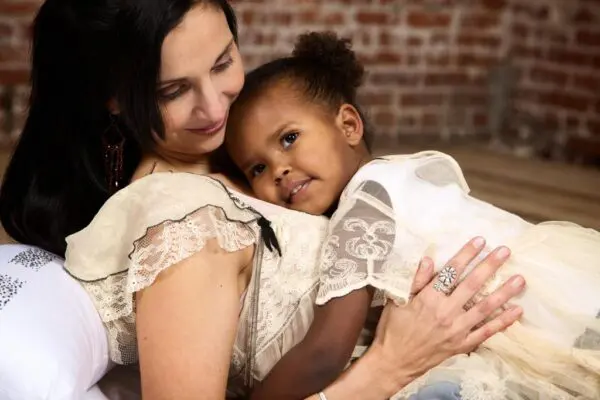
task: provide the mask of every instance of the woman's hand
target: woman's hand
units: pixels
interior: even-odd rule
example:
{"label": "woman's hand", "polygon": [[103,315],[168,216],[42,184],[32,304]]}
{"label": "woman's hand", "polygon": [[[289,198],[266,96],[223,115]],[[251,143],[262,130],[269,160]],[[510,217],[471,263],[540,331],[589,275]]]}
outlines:
{"label": "woman's hand", "polygon": [[[413,297],[406,306],[398,307],[391,303],[386,306],[379,323],[375,339],[370,351],[376,352],[381,368],[391,374],[395,392],[416,378],[445,360],[457,354],[470,352],[491,336],[505,329],[518,320],[522,313],[520,307],[503,307],[510,299],[521,292],[525,286],[525,280],[519,276],[513,276],[500,288],[467,310],[467,304],[478,292],[508,258],[510,253],[507,248],[501,247],[490,253],[448,296],[434,288],[437,278],[433,279],[433,266],[430,260],[424,259],[413,283]],[[468,264],[481,252],[485,243],[480,237],[469,242],[447,265],[455,268],[458,276],[462,274]]]}

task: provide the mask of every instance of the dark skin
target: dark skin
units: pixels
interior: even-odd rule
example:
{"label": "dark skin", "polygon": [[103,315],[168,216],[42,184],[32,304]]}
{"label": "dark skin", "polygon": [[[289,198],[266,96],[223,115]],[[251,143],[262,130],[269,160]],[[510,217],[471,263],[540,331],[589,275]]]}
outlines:
{"label": "dark skin", "polygon": [[289,351],[275,366],[267,377],[261,383],[257,383],[250,398],[252,400],[294,400],[303,399],[314,393],[321,391],[334,381],[343,371],[349,361],[362,329],[367,318],[374,292],[371,287],[363,287],[343,297],[334,299],[321,306],[314,306],[314,319],[304,339]]}
{"label": "dark skin", "polygon": [[[303,399],[324,389],[338,378],[348,364],[368,316],[374,292],[372,287],[364,287],[339,298],[332,299],[324,305],[314,307],[314,319],[304,339],[282,357],[262,382],[256,382],[250,400]],[[365,162],[371,158],[363,139],[363,125],[358,111],[351,104],[344,104],[333,114],[330,107],[325,108],[310,102],[306,103],[301,93],[295,93],[295,87],[283,83],[259,98],[265,101],[275,101],[279,103],[285,98],[284,105],[277,108],[277,113],[263,114],[261,110],[273,109],[271,104],[266,107],[256,99],[247,105],[244,115],[249,119],[237,118],[238,124],[231,122],[228,131],[228,140],[236,145],[229,146],[238,167],[247,174],[245,178],[252,182],[253,172],[252,166],[258,162],[269,164],[261,158],[272,146],[270,140],[273,126],[279,126],[282,120],[304,121],[295,125],[302,134],[302,143],[309,147],[327,135],[327,146],[336,146],[345,157],[338,160],[338,164],[345,166],[341,176],[350,176]],[[319,169],[312,160],[308,161],[301,153],[294,159],[294,146],[287,146],[280,151],[289,157],[290,169],[299,174],[304,168],[304,174],[310,175],[312,168]],[[328,204],[326,210],[317,210],[321,203],[308,210],[301,211],[317,214],[331,214],[337,204]],[[256,179],[266,185],[252,188],[264,189],[264,193],[276,194],[270,186],[270,179]],[[296,113],[292,110],[305,110],[310,107],[313,118],[306,119],[304,114]],[[252,132],[247,135],[241,134],[246,126],[252,126]],[[263,196],[263,200],[278,204],[277,199]],[[258,124],[254,121],[252,109],[259,113]],[[329,187],[338,187],[330,181],[326,182]],[[236,115],[233,111],[231,121],[236,121]],[[340,185],[340,192],[345,187],[345,183]],[[259,156],[249,157],[254,152]]]}

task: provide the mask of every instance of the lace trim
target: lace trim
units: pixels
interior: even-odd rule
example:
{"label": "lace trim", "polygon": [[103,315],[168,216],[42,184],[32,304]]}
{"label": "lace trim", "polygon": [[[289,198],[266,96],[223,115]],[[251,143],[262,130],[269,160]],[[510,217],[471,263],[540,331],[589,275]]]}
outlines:
{"label": "lace trim", "polygon": [[[398,305],[408,301],[413,278],[425,246],[424,242],[405,230],[398,231],[388,192],[380,183],[372,181],[364,181],[358,187],[357,191],[346,196],[332,219],[329,236],[324,245],[321,258],[322,273],[320,279],[320,286],[316,303],[322,305],[334,298],[341,297],[365,286],[371,286],[377,289],[373,305],[378,305],[382,303],[381,299],[392,298]],[[402,243],[402,247],[409,249],[410,254],[395,254],[394,249],[397,243]]]}
{"label": "lace trim", "polygon": [[209,240],[216,239],[219,246],[229,252],[240,250],[257,242],[260,234],[260,230],[256,221],[248,223],[229,219],[225,211],[220,207],[209,205],[201,208],[177,221],[168,220],[147,230],[146,235],[135,241],[134,248],[129,257],[129,265],[127,270],[107,277],[101,280],[83,283],[93,300],[108,331],[112,359],[117,363],[126,364],[137,362],[137,348],[135,328],[135,293],[151,285],[161,272],[202,250]]}

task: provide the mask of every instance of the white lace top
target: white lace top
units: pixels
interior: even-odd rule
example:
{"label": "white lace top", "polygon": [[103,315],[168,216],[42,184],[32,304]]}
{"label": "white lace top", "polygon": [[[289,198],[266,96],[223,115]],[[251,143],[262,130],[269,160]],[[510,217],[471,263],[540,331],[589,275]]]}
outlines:
{"label": "white lace top", "polygon": [[333,298],[343,296],[354,290],[369,285],[379,289],[375,299],[378,303],[385,298],[391,298],[400,304],[408,299],[414,274],[422,257],[427,255],[433,258],[438,269],[470,239],[479,235],[483,235],[491,246],[502,244],[520,234],[529,224],[515,215],[468,196],[469,188],[457,163],[448,155],[433,151],[414,154],[382,157],[367,164],[357,172],[342,194],[338,208],[332,217],[320,265],[322,269],[317,304],[323,304]]}
{"label": "white lace top", "polygon": [[[216,238],[223,249],[233,251],[249,246],[257,247],[252,279],[243,299],[230,368],[229,395],[244,394],[249,377],[262,380],[282,356],[304,338],[313,319],[313,306],[368,285],[377,288],[376,304],[387,296],[398,302],[406,301],[417,264],[423,255],[432,256],[439,267],[469,239],[477,235],[485,236],[489,245],[508,244],[513,251],[512,259],[498,273],[492,287],[515,273],[527,274],[528,292],[517,300],[526,310],[524,323],[493,337],[477,352],[466,358],[456,358],[407,388],[406,395],[429,379],[474,377],[463,382],[463,399],[492,399],[491,392],[507,393],[513,387],[528,387],[534,392],[553,393],[536,375],[530,379],[521,374],[520,362],[527,359],[525,352],[543,345],[543,349],[535,353],[536,367],[548,376],[566,371],[572,373],[584,357],[579,350],[566,364],[564,358],[553,359],[556,348],[540,340],[540,332],[546,332],[568,343],[595,319],[600,298],[599,286],[600,235],[562,225],[545,225],[530,229],[531,225],[516,216],[468,196],[468,187],[456,162],[444,153],[424,152],[412,155],[387,157],[370,162],[356,174],[343,193],[338,209],[331,220],[285,209],[228,191],[223,185],[211,178],[190,174],[159,173],[140,179],[116,194],[107,202],[87,228],[67,239],[66,269],[89,291],[107,329],[112,359],[118,363],[135,363],[137,359],[134,293],[153,283],[159,273],[202,249],[207,239]],[[281,256],[263,245],[264,221],[262,215],[269,219],[281,249]],[[566,281],[578,287],[569,295],[555,296]],[[583,323],[573,309],[584,310],[591,317]],[[484,389],[473,390],[474,395],[467,396],[467,388],[484,385]],[[510,358],[518,368],[503,368]],[[551,313],[538,312],[549,304],[553,307]],[[522,336],[515,329],[533,329]],[[597,362],[596,355],[584,360]],[[597,344],[587,345],[597,351]]]}
{"label": "white lace top", "polygon": [[[153,283],[159,273],[202,249],[208,239],[216,238],[223,249],[233,251],[249,246],[258,246],[260,259],[255,260],[254,274],[242,302],[237,334],[230,369],[229,394],[242,393],[248,379],[246,365],[253,365],[251,378],[261,380],[285,353],[302,339],[313,319],[313,307],[318,281],[318,261],[328,222],[326,218],[300,213],[275,206],[229,191],[217,181],[207,177],[182,173],[158,173],[139,179],[110,198],[87,228],[67,238],[66,269],[79,280],[90,294],[107,329],[112,360],[121,364],[137,363],[134,293]],[[262,214],[268,216],[280,246],[282,255],[262,247],[259,220]],[[248,363],[249,346],[254,347],[252,364]],[[252,305],[255,299],[258,303],[256,318],[252,314]],[[251,345],[248,341],[251,330],[255,335]],[[258,299],[255,287],[260,287]]]}

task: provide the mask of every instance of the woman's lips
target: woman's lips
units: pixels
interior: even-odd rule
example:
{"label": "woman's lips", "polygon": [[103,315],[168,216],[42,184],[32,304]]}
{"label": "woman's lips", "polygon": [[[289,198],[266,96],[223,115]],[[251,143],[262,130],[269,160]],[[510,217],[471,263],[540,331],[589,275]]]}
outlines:
{"label": "woman's lips", "polygon": [[204,128],[194,128],[186,129],[189,131],[196,134],[205,135],[210,135],[214,134],[218,132],[224,127],[226,120],[227,119],[224,119],[212,125]]}

